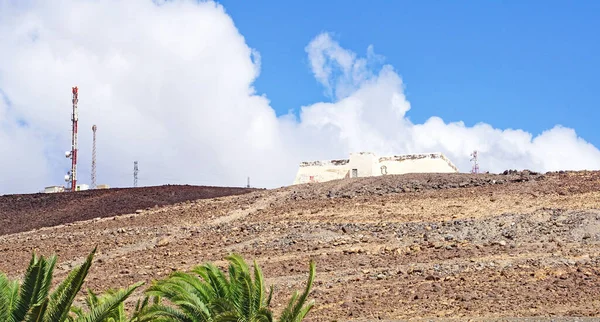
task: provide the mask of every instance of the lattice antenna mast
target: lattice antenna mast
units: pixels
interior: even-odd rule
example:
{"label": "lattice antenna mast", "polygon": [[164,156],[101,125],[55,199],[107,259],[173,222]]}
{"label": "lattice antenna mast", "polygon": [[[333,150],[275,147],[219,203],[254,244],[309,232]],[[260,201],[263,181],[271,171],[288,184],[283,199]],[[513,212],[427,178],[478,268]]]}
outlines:
{"label": "lattice antenna mast", "polygon": [[471,158],[472,157],[470,161],[473,162],[471,173],[475,174],[479,173],[478,155],[477,151],[476,150],[471,154]]}
{"label": "lattice antenna mast", "polygon": [[137,187],[138,185],[138,171],[139,173],[138,165],[138,161],[134,161],[134,174],[133,172],[134,180],[134,187]]}
{"label": "lattice antenna mast", "polygon": [[65,181],[69,182],[70,184],[69,190],[76,191],[77,173],[77,154],[78,150],[77,145],[78,115],[78,87],[72,87],[72,108],[73,108],[71,120],[72,120],[72,146],[71,151],[66,152],[65,154],[67,158],[71,158],[72,162],[71,165],[71,169],[65,177]]}
{"label": "lattice antenna mast", "polygon": [[96,135],[97,127],[98,126],[94,125],[92,126],[93,136],[92,156],[91,175],[91,188],[94,189],[96,188]]}

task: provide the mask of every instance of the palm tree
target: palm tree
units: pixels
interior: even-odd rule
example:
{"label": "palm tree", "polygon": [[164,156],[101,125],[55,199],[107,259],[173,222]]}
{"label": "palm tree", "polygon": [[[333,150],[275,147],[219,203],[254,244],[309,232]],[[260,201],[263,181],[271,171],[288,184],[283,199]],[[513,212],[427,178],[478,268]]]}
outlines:
{"label": "palm tree", "polygon": [[[40,322],[63,322],[67,320],[74,300],[82,285],[91,265],[96,249],[95,247],[83,263],[70,272],[66,278],[51,293],[52,277],[56,260],[55,254],[47,258],[42,256],[38,257],[34,253],[24,276],[22,284],[15,280],[10,280],[4,274],[0,273],[0,321],[13,322],[31,321]],[[102,322],[109,312],[113,309],[131,293],[130,288],[124,293],[119,293],[111,300],[99,306],[93,311],[86,315],[80,317],[75,321],[96,322]],[[134,289],[140,285],[134,285]]]}
{"label": "palm tree", "polygon": [[[252,274],[241,256],[233,254],[225,258],[229,261],[228,276],[212,263],[206,263],[193,269],[190,273],[176,272],[164,280],[155,281],[147,291],[147,295],[155,297],[156,303],[143,312],[140,321],[149,321],[154,318],[160,318],[166,321],[196,322],[213,321],[223,321],[268,322],[273,321],[273,314],[269,306],[272,298],[273,288],[272,285],[266,294],[262,272],[255,260]],[[315,303],[312,301],[306,304],[307,297],[313,282],[315,269],[314,262],[311,260],[309,280],[304,292],[300,297],[296,291],[279,320],[283,322],[301,321]],[[174,306],[168,306],[159,302],[163,298],[169,300]]]}

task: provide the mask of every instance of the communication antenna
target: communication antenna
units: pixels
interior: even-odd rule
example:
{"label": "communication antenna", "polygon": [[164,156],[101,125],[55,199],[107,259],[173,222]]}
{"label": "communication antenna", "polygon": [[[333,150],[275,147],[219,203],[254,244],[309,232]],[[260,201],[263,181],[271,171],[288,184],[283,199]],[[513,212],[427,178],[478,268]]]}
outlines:
{"label": "communication antenna", "polygon": [[91,189],[95,189],[96,187],[96,135],[97,127],[98,126],[94,125],[92,126],[93,136],[92,159],[92,163],[91,168],[92,166],[91,173]]}
{"label": "communication antenna", "polygon": [[78,99],[78,86],[72,87],[72,109],[73,107],[72,116],[72,150],[65,153],[66,158],[71,158],[72,162],[71,165],[71,169],[65,177],[65,181],[67,181],[70,185],[69,189],[72,191],[76,191],[77,173],[77,140],[78,118],[78,111],[77,107]]}
{"label": "communication antenna", "polygon": [[133,172],[134,180],[134,187],[137,187],[138,185],[138,171],[139,173],[138,165],[138,161],[134,161],[134,174]]}
{"label": "communication antenna", "polygon": [[245,187],[250,188],[250,177],[248,177],[247,180],[247,186]]}
{"label": "communication antenna", "polygon": [[479,173],[478,155],[477,151],[476,150],[471,154],[471,158],[472,157],[470,161],[473,162],[471,173],[475,174]]}

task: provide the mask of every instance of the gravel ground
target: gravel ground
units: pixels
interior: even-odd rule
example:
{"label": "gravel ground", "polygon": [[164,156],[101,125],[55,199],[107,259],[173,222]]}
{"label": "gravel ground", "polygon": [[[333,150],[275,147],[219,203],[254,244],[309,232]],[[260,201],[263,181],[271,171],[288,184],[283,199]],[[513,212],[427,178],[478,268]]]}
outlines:
{"label": "gravel ground", "polygon": [[98,290],[164,277],[176,269],[187,270],[206,261],[215,261],[224,266],[223,257],[232,252],[240,253],[248,260],[256,259],[263,269],[267,284],[275,284],[274,307],[278,313],[294,290],[302,288],[307,276],[309,259],[315,259],[318,273],[311,296],[317,302],[307,321],[402,321],[583,321],[600,316],[600,172],[567,172],[539,174],[524,172],[503,175],[439,174],[418,174],[352,179],[256,191],[239,195],[192,201],[145,210],[135,214],[91,220],[0,236],[0,269],[14,276],[23,272],[33,250],[45,254],[56,252],[59,256],[58,272],[59,279],[97,244],[98,254],[85,286]]}
{"label": "gravel ground", "polygon": [[44,193],[0,196],[0,235],[9,234],[84,220],[108,217],[130,213],[146,208],[164,206],[191,200],[202,199],[247,193],[257,189],[174,185],[163,186],[80,191],[73,193]]}

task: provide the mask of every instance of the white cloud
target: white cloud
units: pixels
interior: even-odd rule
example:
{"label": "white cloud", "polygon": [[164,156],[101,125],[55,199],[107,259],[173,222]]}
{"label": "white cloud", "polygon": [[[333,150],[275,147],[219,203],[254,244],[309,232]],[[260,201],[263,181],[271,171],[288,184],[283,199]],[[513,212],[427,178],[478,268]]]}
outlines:
{"label": "white cloud", "polygon": [[[447,124],[435,116],[423,124],[413,124],[405,117],[411,107],[404,95],[402,81],[397,72],[369,47],[365,58],[343,48],[328,34],[317,35],[306,48],[316,80],[322,84],[334,101],[302,107],[299,120],[289,114],[278,118],[266,97],[256,94],[252,85],[260,70],[260,53],[249,47],[223,8],[213,2],[174,1],[157,5],[148,0],[73,1],[69,0],[16,2],[0,0],[0,87],[11,104],[0,100],[0,148],[2,164],[0,171],[0,193],[37,191],[47,185],[60,184],[70,162],[62,154],[70,148],[70,86],[78,85],[80,90],[80,155],[79,182],[89,182],[92,124],[98,124],[98,181],[116,186],[131,186],[133,161],[140,161],[140,185],[175,183],[243,186],[248,175],[256,186],[270,187],[291,184],[300,160],[346,157],[349,151],[368,150],[380,153],[445,152],[464,172],[469,169],[469,153],[476,148],[481,151],[483,170],[500,171],[509,168],[528,168],[540,170],[600,168],[600,151],[576,136],[574,130],[556,127],[535,137],[524,131],[495,129],[485,123],[467,128],[461,123]],[[21,126],[19,120],[25,120],[28,126]]]}

